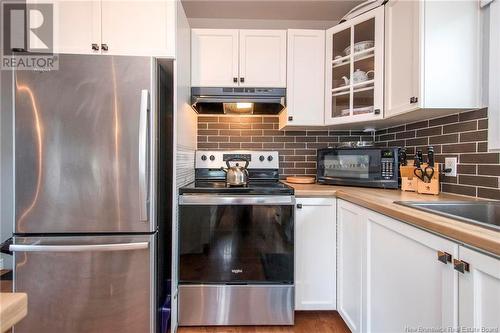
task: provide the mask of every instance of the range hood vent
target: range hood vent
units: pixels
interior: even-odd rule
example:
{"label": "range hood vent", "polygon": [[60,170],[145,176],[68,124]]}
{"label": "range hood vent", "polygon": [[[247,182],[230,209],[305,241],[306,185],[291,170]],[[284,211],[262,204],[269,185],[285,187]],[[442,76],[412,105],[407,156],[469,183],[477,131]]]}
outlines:
{"label": "range hood vent", "polygon": [[285,102],[286,88],[249,88],[237,87],[233,88],[201,87],[191,87],[191,97],[192,107],[200,114],[239,114],[246,115],[250,114],[259,115],[275,115],[280,113],[286,106]]}

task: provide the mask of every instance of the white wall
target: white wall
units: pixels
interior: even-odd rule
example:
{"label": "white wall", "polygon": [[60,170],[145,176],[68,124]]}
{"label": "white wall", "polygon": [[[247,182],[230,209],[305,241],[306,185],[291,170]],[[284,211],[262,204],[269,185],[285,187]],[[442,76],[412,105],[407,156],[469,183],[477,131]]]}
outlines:
{"label": "white wall", "polygon": [[176,44],[176,72],[177,104],[176,108],[177,114],[177,145],[186,148],[196,149],[197,143],[197,116],[190,104],[191,60],[191,29],[180,1],[178,5]]}
{"label": "white wall", "polygon": [[174,154],[175,164],[174,177],[175,181],[174,188],[173,203],[172,254],[172,331],[176,333],[177,325],[177,233],[177,223],[178,215],[177,208],[178,198],[177,194],[180,187],[194,180],[194,157],[197,144],[197,116],[190,104],[191,58],[191,30],[180,0],[177,4],[176,17],[176,44],[175,75],[174,79],[175,89],[174,138]]}

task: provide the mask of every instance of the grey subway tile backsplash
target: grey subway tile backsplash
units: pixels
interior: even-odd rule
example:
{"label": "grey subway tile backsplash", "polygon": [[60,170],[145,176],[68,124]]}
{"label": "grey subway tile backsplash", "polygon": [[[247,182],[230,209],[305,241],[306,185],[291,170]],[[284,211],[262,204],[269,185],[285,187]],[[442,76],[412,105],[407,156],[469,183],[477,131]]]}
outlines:
{"label": "grey subway tile backsplash", "polygon": [[455,114],[433,119],[398,125],[390,128],[377,130],[374,137],[358,130],[339,130],[323,128],[308,130],[279,131],[278,126],[278,116],[198,116],[198,149],[212,150],[235,149],[262,150],[277,150],[280,154],[280,172],[283,177],[294,175],[316,175],[316,150],[347,141],[370,141],[375,139],[375,144],[380,147],[397,146],[406,147],[410,159],[418,148],[426,154],[428,145],[433,145],[436,156],[436,162],[443,163],[446,157],[457,157],[459,163],[457,177],[442,177],[442,187],[443,192],[500,200],[500,153],[487,153],[487,130],[488,126],[487,109],[479,109]]}

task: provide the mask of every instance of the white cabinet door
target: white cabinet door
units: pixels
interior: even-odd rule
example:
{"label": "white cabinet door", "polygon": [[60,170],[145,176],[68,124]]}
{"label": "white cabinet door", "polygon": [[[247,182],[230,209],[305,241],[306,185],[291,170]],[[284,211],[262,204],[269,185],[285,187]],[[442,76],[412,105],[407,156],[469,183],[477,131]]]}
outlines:
{"label": "white cabinet door", "polygon": [[216,87],[232,87],[238,85],[238,64],[239,60],[238,55],[238,30],[224,29],[192,29],[191,86]]}
{"label": "white cabinet door", "polygon": [[[480,98],[480,74],[481,26],[480,21],[481,11],[476,1],[419,1],[391,0],[385,6],[385,69],[386,73],[385,86],[385,118],[420,109],[447,109],[454,112],[458,109],[471,109],[481,107]],[[449,53],[457,56],[450,57]],[[418,118],[418,113],[413,116]]]}
{"label": "white cabinet door", "polygon": [[459,249],[460,257],[459,259],[469,264],[469,270],[459,274],[459,314],[460,326],[470,329],[475,328],[479,332],[484,329],[498,329],[500,326],[500,260],[461,246]]}
{"label": "white cabinet door", "polygon": [[175,2],[165,0],[127,1],[101,0],[102,10],[102,44],[107,45],[108,51],[103,48],[102,53],[107,54],[134,55],[161,56],[175,56]]}
{"label": "white cabinet door", "polygon": [[342,200],[338,200],[337,224],[337,308],[339,313],[353,333],[360,333],[364,331],[362,324],[363,305],[364,265],[365,258],[366,216],[367,211],[358,206]]}
{"label": "white cabinet door", "polygon": [[263,87],[286,87],[286,48],[287,44],[286,35],[286,31],[282,30],[239,30],[240,56],[239,70],[240,78],[240,86]]}
{"label": "white cabinet door", "polygon": [[371,332],[402,332],[417,331],[419,327],[440,328],[455,327],[458,321],[457,315],[458,291],[458,276],[451,263],[443,263],[438,260],[438,251],[447,252],[456,259],[458,252],[458,245],[450,241],[376,213],[369,212],[367,222],[367,264],[366,309],[364,331]]}
{"label": "white cabinet door", "polygon": [[288,30],[287,39],[287,108],[285,113],[284,120],[280,127],[288,125],[310,126],[319,125],[324,125],[324,87],[325,81],[324,75],[325,39],[325,31],[321,30],[298,30],[292,29]]}
{"label": "white cabinet door", "polygon": [[384,8],[381,6],[336,26],[326,31],[326,58],[325,67],[326,71],[325,88],[325,124],[330,125],[372,121],[383,118],[384,82]]}
{"label": "white cabinet door", "polygon": [[335,198],[297,198],[295,237],[295,310],[334,310],[336,306],[336,208]]}
{"label": "white cabinet door", "polygon": [[[385,118],[389,117],[419,108],[422,97],[420,91],[420,60],[422,56],[420,52],[420,1],[416,1],[395,0],[388,2],[385,6]],[[414,97],[418,99],[416,103],[415,101]]]}
{"label": "white cabinet door", "polygon": [[100,37],[101,21],[100,3],[97,1],[90,1],[86,0],[80,1],[53,0],[54,8],[54,53],[61,53],[86,54],[100,53],[101,35]]}

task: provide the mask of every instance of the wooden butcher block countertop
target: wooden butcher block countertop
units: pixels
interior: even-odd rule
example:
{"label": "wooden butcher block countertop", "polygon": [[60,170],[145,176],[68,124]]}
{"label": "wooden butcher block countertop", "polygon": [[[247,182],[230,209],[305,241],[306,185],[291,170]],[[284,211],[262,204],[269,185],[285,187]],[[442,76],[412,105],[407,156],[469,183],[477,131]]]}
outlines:
{"label": "wooden butcher block countertop", "polygon": [[27,295],[24,293],[0,293],[0,332],[4,332],[13,326],[21,320],[27,315]]}
{"label": "wooden butcher block countertop", "polygon": [[435,214],[425,212],[412,208],[399,205],[393,201],[469,201],[478,199],[450,194],[426,195],[409,192],[403,192],[399,190],[393,190],[312,184],[297,184],[285,183],[295,189],[295,196],[300,197],[323,196],[333,196],[353,203],[393,218],[453,239],[457,241],[500,256],[500,232]]}

